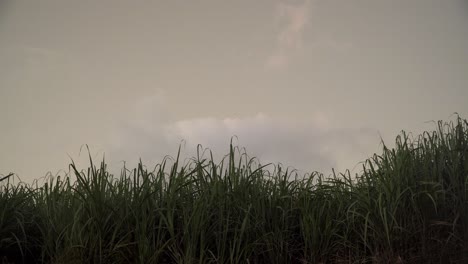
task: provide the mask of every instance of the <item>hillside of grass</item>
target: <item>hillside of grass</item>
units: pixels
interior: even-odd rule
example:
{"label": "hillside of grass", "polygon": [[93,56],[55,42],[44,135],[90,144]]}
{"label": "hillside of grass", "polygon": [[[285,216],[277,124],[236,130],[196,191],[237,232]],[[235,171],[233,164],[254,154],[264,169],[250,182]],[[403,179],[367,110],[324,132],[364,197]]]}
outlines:
{"label": "hillside of grass", "polygon": [[383,146],[382,153],[374,155],[363,163],[361,172],[355,175],[348,172],[325,175],[315,172],[304,176],[276,165],[273,169],[261,165],[232,146],[223,163],[215,164],[209,154],[197,156],[183,166],[177,158],[164,160],[152,171],[141,163],[134,169],[123,168],[120,175],[111,175],[107,170],[105,160],[96,166],[90,158],[90,167],[82,170],[71,163],[69,174],[47,179],[47,183],[30,185],[12,182],[12,177],[4,177],[0,184],[0,263],[468,263],[468,121],[458,117],[455,121],[437,123],[434,130],[414,137],[403,132],[396,138],[394,149]]}

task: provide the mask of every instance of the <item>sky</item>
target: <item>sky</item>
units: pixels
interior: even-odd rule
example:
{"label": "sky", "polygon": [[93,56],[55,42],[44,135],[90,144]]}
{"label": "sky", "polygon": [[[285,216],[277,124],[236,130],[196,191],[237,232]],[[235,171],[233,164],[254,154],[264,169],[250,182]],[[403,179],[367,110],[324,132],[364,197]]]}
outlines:
{"label": "sky", "polygon": [[213,151],[217,159],[228,153],[230,140],[264,163],[272,162],[296,168],[301,172],[321,171],[327,174],[332,170],[360,169],[359,163],[381,150],[381,139],[390,147],[401,130],[417,133],[435,128],[431,120],[450,120],[455,112],[468,119],[468,2],[464,0],[240,0],[233,1],[209,0],[190,1],[53,0],[0,0],[0,176],[14,171],[24,182],[67,169],[72,158],[86,168],[86,143],[96,161],[104,156],[116,174],[125,161],[131,165],[141,159],[148,167],[159,163],[165,155],[175,156],[181,144],[184,158],[194,156],[198,144]]}

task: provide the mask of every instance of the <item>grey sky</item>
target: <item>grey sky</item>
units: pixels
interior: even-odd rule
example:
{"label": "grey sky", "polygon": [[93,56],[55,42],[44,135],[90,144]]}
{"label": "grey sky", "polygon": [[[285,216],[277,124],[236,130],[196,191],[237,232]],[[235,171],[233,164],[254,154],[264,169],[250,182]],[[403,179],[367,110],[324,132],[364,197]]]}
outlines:
{"label": "grey sky", "polygon": [[401,129],[417,132],[434,127],[424,121],[446,119],[454,112],[468,118],[468,4],[462,0],[357,0],[289,1],[285,0],[187,1],[124,1],[2,0],[0,5],[0,175],[15,171],[24,179],[36,178],[67,167],[69,160],[67,153],[76,159],[81,145],[89,144],[93,153],[104,153],[116,165],[120,160],[135,161],[141,156],[147,164],[155,164],[166,154],[174,155],[181,139],[186,139],[188,154],[199,142],[217,152],[226,153],[231,135],[239,136],[238,144],[265,161],[281,162],[308,171],[319,169],[328,172],[332,165],[341,169],[350,168],[379,149],[379,133],[389,144]]}

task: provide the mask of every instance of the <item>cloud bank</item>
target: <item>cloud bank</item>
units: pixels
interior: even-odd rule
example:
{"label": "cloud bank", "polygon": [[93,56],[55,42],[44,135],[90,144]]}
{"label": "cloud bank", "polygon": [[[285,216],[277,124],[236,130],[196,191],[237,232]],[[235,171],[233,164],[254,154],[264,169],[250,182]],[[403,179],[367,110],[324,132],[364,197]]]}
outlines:
{"label": "cloud bank", "polygon": [[174,121],[168,119],[168,109],[164,108],[161,98],[155,97],[146,99],[140,103],[134,113],[134,117],[126,121],[117,128],[109,139],[108,146],[112,160],[124,160],[134,165],[140,156],[146,165],[154,165],[160,162],[165,155],[175,156],[183,139],[183,158],[189,158],[195,156],[198,143],[212,151],[216,162],[220,161],[223,156],[229,152],[229,143],[233,138],[233,144],[245,148],[249,156],[258,158],[263,165],[270,162],[275,164],[280,163],[285,166],[291,166],[303,172],[321,171],[326,174],[330,173],[332,167],[340,171],[353,168],[358,162],[362,161],[376,151],[379,141],[377,131],[367,128],[355,129],[340,127],[332,124],[331,120],[322,113],[318,113],[306,120],[294,120],[286,118],[268,116],[263,113],[258,113],[251,116],[221,118],[207,117]]}

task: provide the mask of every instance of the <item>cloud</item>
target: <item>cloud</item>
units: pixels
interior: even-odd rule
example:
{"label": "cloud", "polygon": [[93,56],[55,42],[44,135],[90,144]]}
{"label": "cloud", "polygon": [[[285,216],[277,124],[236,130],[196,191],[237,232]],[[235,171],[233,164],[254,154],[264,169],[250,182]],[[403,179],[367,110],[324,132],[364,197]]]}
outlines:
{"label": "cloud", "polygon": [[187,158],[195,156],[198,144],[211,149],[217,163],[229,150],[229,144],[232,137],[237,136],[234,140],[234,145],[245,147],[249,156],[257,157],[263,165],[270,162],[276,164],[280,162],[286,166],[291,166],[303,172],[320,171],[328,174],[333,166],[341,171],[352,168],[359,162],[370,156],[378,145],[379,139],[376,131],[366,128],[354,129],[337,126],[332,124],[332,120],[323,113],[318,113],[306,120],[294,120],[286,118],[274,117],[261,113],[246,117],[224,118],[207,117],[172,121],[166,117],[169,109],[164,109],[161,98],[155,97],[142,101],[134,113],[134,117],[117,128],[108,143],[111,159],[125,160],[134,164],[140,156],[146,165],[154,165],[161,161],[165,155],[176,155],[179,144],[184,140],[182,157]]}
{"label": "cloud", "polygon": [[287,67],[294,53],[302,48],[303,40],[303,32],[309,21],[310,0],[303,0],[301,4],[294,4],[283,2],[278,3],[276,7],[276,19],[283,24],[277,36],[276,46],[274,52],[267,59],[265,66],[268,69],[275,69]]}

